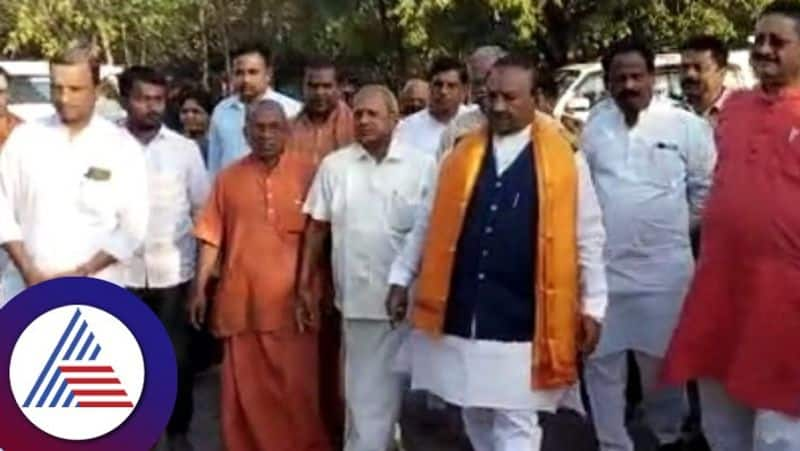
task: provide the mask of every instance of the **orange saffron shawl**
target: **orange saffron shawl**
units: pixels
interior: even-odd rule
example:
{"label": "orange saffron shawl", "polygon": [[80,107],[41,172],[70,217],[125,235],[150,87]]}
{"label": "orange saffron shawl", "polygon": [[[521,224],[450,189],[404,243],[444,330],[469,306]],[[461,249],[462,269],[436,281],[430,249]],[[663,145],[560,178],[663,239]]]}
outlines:
{"label": "orange saffron shawl", "polygon": [[[531,300],[535,307],[535,329],[532,340],[533,347],[532,388],[551,389],[569,386],[577,380],[577,341],[580,333],[577,234],[577,174],[573,149],[557,122],[539,113],[531,127],[532,150],[537,173],[539,206],[538,235],[535,240],[535,274],[530,275],[536,286],[535,299]],[[465,136],[442,164],[423,257],[412,321],[416,328],[434,337],[442,335],[458,241],[487,146],[488,132],[484,129]]]}

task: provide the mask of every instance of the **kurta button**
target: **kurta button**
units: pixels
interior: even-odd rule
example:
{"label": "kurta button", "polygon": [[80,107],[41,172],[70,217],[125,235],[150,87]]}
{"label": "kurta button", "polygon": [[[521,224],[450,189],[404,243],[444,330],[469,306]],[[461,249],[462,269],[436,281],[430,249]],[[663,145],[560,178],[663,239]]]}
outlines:
{"label": "kurta button", "polygon": [[498,181],[495,183],[495,187],[497,188],[501,188],[502,186],[502,182]]}
{"label": "kurta button", "polygon": [[485,257],[487,257],[489,255],[489,251],[485,249],[482,252],[482,256]]}
{"label": "kurta button", "polygon": [[498,210],[498,206],[495,204],[494,204],[490,206],[491,211],[496,211]]}
{"label": "kurta button", "polygon": [[479,273],[478,275],[478,279],[480,280],[484,280],[485,278],[485,274],[483,273]]}
{"label": "kurta button", "polygon": [[486,227],[485,230],[486,234],[491,234],[493,232],[493,228],[491,227]]}

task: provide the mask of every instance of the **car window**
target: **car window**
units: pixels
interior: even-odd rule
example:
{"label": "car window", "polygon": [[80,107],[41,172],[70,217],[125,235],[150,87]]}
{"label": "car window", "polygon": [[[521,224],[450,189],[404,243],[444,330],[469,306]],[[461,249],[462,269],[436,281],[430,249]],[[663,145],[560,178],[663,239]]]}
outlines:
{"label": "car window", "polygon": [[598,72],[594,72],[587,76],[579,85],[576,89],[576,97],[583,97],[588,99],[592,107],[603,98],[605,94],[605,87],[602,76],[602,72]]}
{"label": "car window", "polygon": [[15,76],[11,76],[9,82],[9,104],[34,103],[49,103],[50,84],[48,77]]}

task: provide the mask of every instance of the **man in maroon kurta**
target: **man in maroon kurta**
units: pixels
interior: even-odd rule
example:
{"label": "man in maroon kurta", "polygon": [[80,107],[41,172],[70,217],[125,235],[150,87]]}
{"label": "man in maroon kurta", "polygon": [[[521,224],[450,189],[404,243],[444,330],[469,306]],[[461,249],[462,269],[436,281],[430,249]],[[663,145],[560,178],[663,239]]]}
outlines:
{"label": "man in maroon kurta", "polygon": [[666,379],[676,384],[696,377],[700,382],[703,428],[713,451],[795,451],[800,449],[800,270],[800,4],[780,1],[768,6],[757,21],[753,54],[754,68],[761,82],[756,89],[733,94],[722,110],[717,129],[719,158],[713,187],[706,206],[700,258],[679,326],[673,338],[668,356]]}

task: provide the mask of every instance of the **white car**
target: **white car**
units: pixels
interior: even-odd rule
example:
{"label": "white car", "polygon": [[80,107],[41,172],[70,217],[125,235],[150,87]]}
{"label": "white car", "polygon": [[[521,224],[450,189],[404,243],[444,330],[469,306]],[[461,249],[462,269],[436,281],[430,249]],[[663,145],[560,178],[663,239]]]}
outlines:
{"label": "white car", "polygon": [[[559,98],[553,112],[554,116],[559,119],[567,118],[582,123],[586,121],[590,109],[599,101],[606,96],[606,90],[603,78],[603,70],[600,62],[593,62],[567,65],[557,70],[554,76],[559,87]],[[657,55],[655,61],[656,70],[655,95],[679,99],[683,96],[680,81],[680,69],[681,61],[679,53],[667,53]],[[729,67],[725,82],[726,86],[734,88],[752,87],[756,82],[749,61],[749,50],[736,50],[729,53]]]}
{"label": "white car", "polygon": [[[50,88],[49,65],[48,61],[0,61],[0,65],[9,75],[9,92],[10,96],[9,107],[10,111],[27,121],[35,120],[51,115],[54,111],[50,99]],[[102,79],[111,76],[116,76],[122,72],[122,68],[118,66],[102,65],[100,74]]]}

